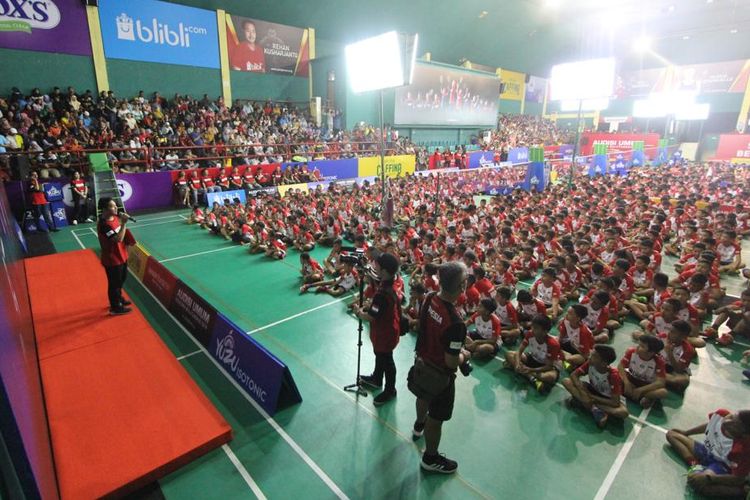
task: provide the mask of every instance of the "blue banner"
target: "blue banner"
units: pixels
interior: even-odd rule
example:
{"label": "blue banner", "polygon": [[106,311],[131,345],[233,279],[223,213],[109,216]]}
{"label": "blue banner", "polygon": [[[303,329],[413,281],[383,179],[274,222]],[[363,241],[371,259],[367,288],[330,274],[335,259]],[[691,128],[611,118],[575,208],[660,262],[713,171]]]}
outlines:
{"label": "blue banner", "polygon": [[41,185],[45,193],[48,202],[61,201],[63,198],[63,190],[62,188],[64,183],[58,182],[45,182]]}
{"label": "blue banner", "polygon": [[548,176],[545,170],[544,162],[531,162],[528,167],[523,187],[527,191],[533,191],[540,192],[546,189],[548,182]]}
{"label": "blue banner", "polygon": [[574,150],[574,146],[572,145],[561,145],[559,148],[559,153],[562,159],[568,161],[572,160],[572,158]]}
{"label": "blue banner", "polygon": [[622,176],[626,176],[628,171],[628,165],[623,155],[622,154],[618,154],[615,161],[614,165],[614,169],[616,174]]}
{"label": "blue banner", "polygon": [[219,46],[216,12],[153,0],[100,0],[98,9],[106,58],[122,59],[212,68],[219,68]]}
{"label": "blue banner", "polygon": [[[328,160],[316,160],[307,162],[309,172],[311,172],[316,168],[319,170],[322,177],[328,180],[332,180],[356,178],[358,175],[358,158],[352,158],[350,159]],[[283,171],[290,166],[297,165],[302,165],[303,163],[290,162],[282,164]]]}
{"label": "blue banner", "polygon": [[590,177],[594,177],[598,175],[603,175],[607,174],[608,166],[608,159],[607,155],[594,155],[593,161],[589,166],[589,170],[588,174]]}
{"label": "blue banner", "polygon": [[511,148],[508,153],[508,161],[512,163],[512,164],[525,163],[529,161],[529,150],[527,147]]}
{"label": "blue banner", "polygon": [[645,163],[645,156],[644,151],[640,150],[635,150],[637,151],[633,151],[631,161],[631,166],[636,167],[643,166]]}
{"label": "blue banner", "polygon": [[59,201],[50,202],[50,211],[56,227],[57,228],[68,226],[68,223],[64,201],[60,200]]}
{"label": "blue banner", "polygon": [[213,193],[206,193],[208,207],[212,206],[214,202],[218,202],[218,204],[224,206],[228,200],[228,204],[234,204],[235,197],[239,199],[243,205],[246,203],[246,194],[244,190],[232,190],[228,191]]}
{"label": "blue banner", "polygon": [[474,168],[485,167],[494,165],[494,151],[477,151],[469,153],[468,158],[468,168]]}
{"label": "blue banner", "polygon": [[[285,395],[290,402],[299,402],[301,399],[284,363],[279,360],[220,313],[215,322],[209,352],[218,362],[221,366],[243,389],[250,396],[267,412],[272,415],[276,412],[279,402],[279,398],[283,390],[290,389],[291,394]],[[287,386],[283,385],[286,378]]]}

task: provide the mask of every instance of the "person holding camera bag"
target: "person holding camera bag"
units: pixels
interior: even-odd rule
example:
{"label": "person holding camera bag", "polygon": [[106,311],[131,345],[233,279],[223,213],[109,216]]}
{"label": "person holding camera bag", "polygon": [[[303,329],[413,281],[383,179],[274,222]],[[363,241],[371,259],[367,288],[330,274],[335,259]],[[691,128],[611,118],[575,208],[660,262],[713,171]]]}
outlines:
{"label": "person holding camera bag", "polygon": [[458,464],[438,452],[443,423],[451,419],[455,396],[455,371],[461,366],[463,373],[468,374],[470,353],[462,349],[466,338],[466,327],[456,310],[455,303],[465,289],[468,274],[466,266],[460,262],[450,262],[441,265],[438,270],[440,291],[427,296],[420,310],[415,363],[408,374],[408,389],[417,396],[416,407],[416,420],[413,427],[413,439],[417,440],[424,434],[426,447],[420,463],[423,470],[449,474],[457,470]]}
{"label": "person holding camera bag", "polygon": [[374,406],[380,406],[394,399],[397,393],[395,386],[396,376],[396,368],[393,357],[393,351],[399,343],[401,314],[399,300],[394,288],[394,279],[398,273],[399,265],[398,259],[390,253],[382,253],[372,263],[373,277],[380,283],[368,309],[360,309],[358,303],[353,306],[354,313],[360,318],[370,323],[370,336],[375,356],[375,368],[371,375],[360,376],[360,383],[369,387],[379,389],[385,377],[385,386],[383,391],[374,398]]}

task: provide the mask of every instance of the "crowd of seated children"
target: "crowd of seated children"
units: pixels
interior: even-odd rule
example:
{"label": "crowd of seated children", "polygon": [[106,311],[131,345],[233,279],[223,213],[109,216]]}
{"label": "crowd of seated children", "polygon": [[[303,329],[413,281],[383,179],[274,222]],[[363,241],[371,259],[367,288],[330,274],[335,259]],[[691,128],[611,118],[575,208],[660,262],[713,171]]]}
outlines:
{"label": "crowd of seated children", "polygon": [[[408,177],[393,183],[394,219],[402,223],[393,233],[381,227],[372,208],[380,203],[380,190],[366,183],[349,193],[335,186],[328,191],[290,192],[283,199],[267,196],[250,199],[246,206],[213,207],[207,214],[196,208],[189,219],[219,234],[229,218],[247,221],[238,227],[248,235],[250,251],[269,252],[277,240],[305,252],[305,244],[333,246],[314,278],[302,269],[301,293],[312,289],[338,296],[354,290],[360,278],[350,264],[340,262],[342,236],[348,238],[368,254],[372,247],[400,256],[409,279],[409,304],[404,308],[405,322],[413,331],[419,318],[420,299],[439,288],[435,276],[441,262],[462,261],[469,270],[466,289],[456,306],[473,333],[463,348],[478,358],[503,357],[506,367],[530,381],[541,392],[551,391],[560,377],[574,404],[589,412],[598,425],[605,426],[609,418],[625,418],[628,412],[619,395],[646,409],[665,398],[670,390],[680,393],[688,389],[695,350],[715,338],[728,345],[735,336],[748,336],[750,290],[743,293],[740,301],[723,306],[723,278],[742,268],[739,234],[747,234],[750,173],[714,164],[725,185],[712,184],[709,191],[704,166],[696,165],[686,170],[664,170],[659,177],[635,169],[627,177],[579,178],[571,193],[566,186],[553,186],[541,193],[518,192],[475,206],[464,171],[441,176],[440,197],[430,177]],[[619,355],[608,345],[626,320],[642,327],[633,337],[636,344]],[[662,269],[661,252],[676,254],[678,275],[671,282]],[[731,188],[738,202],[728,208],[719,203]],[[705,320],[711,320],[709,328],[701,329]]]}

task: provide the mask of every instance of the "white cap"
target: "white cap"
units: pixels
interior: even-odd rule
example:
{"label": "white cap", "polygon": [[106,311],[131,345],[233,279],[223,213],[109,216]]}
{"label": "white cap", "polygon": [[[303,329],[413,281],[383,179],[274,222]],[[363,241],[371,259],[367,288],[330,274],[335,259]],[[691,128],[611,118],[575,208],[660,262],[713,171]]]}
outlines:
{"label": "white cap", "polygon": [[18,133],[16,128],[11,128],[10,131],[11,134],[16,134]]}

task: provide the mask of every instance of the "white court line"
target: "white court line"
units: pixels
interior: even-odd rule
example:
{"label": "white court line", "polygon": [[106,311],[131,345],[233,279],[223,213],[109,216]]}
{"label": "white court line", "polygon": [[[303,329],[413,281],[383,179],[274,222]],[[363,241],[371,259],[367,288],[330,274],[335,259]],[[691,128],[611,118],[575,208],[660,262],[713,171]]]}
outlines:
{"label": "white court line", "polygon": [[160,263],[164,263],[183,259],[212,253],[224,251],[229,249],[238,248],[245,248],[240,246],[226,246],[221,248],[190,254],[171,258],[165,259],[159,261]]}
{"label": "white court line", "polygon": [[247,332],[245,332],[249,335],[272,327],[286,322],[296,318],[302,316],[320,309],[328,307],[332,305],[348,299],[353,297],[356,294],[350,294],[326,303],[301,312],[287,317],[272,323],[263,326]]}
{"label": "white court line", "polygon": [[[627,456],[632,448],[635,440],[643,427],[640,423],[636,423],[633,428],[626,442],[621,449],[595,496],[593,500],[603,500],[608,493]],[[642,419],[645,420],[650,412],[651,408],[647,408],[643,413]]]}
{"label": "white court line", "polygon": [[[178,222],[177,219],[172,220],[150,223],[132,223],[130,224],[135,224],[134,230],[135,229],[152,226],[157,225],[173,223]],[[85,233],[86,229],[83,229],[84,233],[79,233],[79,235],[87,234],[89,233]],[[87,229],[93,231],[92,227]],[[96,234],[96,232],[93,233]]]}
{"label": "white court line", "polygon": [[73,235],[76,240],[83,250],[84,249],[86,248],[81,241],[78,235],[75,234],[75,232],[72,232]]}
{"label": "white court line", "polygon": [[238,458],[227,444],[225,444],[221,447],[229,459],[233,464],[255,495],[260,500],[265,500],[267,498],[242,464]]}
{"label": "white court line", "polygon": [[165,308],[148,288],[139,281],[135,274],[129,270],[130,273],[141,286],[163,310],[183,331],[191,341],[193,341],[198,348],[205,353],[208,358],[216,367],[220,374],[226,378],[237,390],[255,409],[313,471],[329,488],[338,499],[345,500],[349,498],[335,483],[266,411],[253,399],[244,391],[237,381],[228,375],[223,369],[220,364],[182,325],[169,310]]}
{"label": "white court line", "polygon": [[192,356],[200,353],[204,351],[198,350],[195,351],[175,358],[178,360],[182,360]]}
{"label": "white court line", "polygon": [[[175,317],[137,277],[132,271],[128,270],[135,280],[152,298],[155,302],[179,327],[185,334],[208,358],[216,367],[219,373],[223,376],[235,387],[242,397],[248,401],[255,409],[313,471],[329,488],[333,492],[335,496],[341,500],[348,500],[349,498],[335,483],[289,435],[262,407],[244,391],[237,381],[228,375],[221,366],[209,353],[185,328]],[[82,243],[78,242],[84,250],[85,248]]]}

